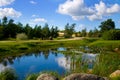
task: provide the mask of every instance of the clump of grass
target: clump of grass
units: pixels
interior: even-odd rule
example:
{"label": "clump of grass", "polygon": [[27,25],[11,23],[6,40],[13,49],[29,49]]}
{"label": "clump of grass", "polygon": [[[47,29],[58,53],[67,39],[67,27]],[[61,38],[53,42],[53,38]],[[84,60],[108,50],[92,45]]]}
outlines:
{"label": "clump of grass", "polygon": [[111,80],[120,80],[120,76],[115,77],[111,78]]}
{"label": "clump of grass", "polygon": [[118,69],[119,69],[120,61],[120,55],[116,53],[110,53],[104,54],[106,53],[103,54],[102,52],[99,56],[98,62],[96,63],[93,69],[93,73],[100,76],[108,76],[113,72]]}
{"label": "clump of grass", "polygon": [[0,73],[0,77],[1,79],[0,80],[17,80],[18,77],[17,76],[14,70],[12,69],[6,68],[5,70]]}
{"label": "clump of grass", "polygon": [[25,80],[36,80],[39,75],[40,74],[35,73],[37,74],[33,73],[35,74],[31,74],[26,77]]}
{"label": "clump of grass", "polygon": [[25,79],[26,80],[36,80],[38,76],[45,73],[50,74],[53,76],[55,76],[57,78],[61,79],[61,77],[57,72],[51,71],[42,71],[44,72],[36,73],[28,75],[27,76]]}

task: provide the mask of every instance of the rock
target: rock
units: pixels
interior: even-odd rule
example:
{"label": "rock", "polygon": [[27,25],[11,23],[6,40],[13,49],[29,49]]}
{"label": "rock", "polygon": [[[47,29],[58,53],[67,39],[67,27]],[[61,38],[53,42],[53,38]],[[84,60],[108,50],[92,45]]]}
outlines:
{"label": "rock", "polygon": [[114,50],[115,52],[119,51],[119,48],[115,48]]}
{"label": "rock", "polygon": [[58,78],[56,78],[56,77],[46,73],[43,74],[39,75],[41,76],[38,76],[37,80],[58,80]]}
{"label": "rock", "polygon": [[107,80],[102,77],[100,77],[96,75],[91,74],[79,73],[76,73],[72,74],[64,78],[64,80]]}
{"label": "rock", "polygon": [[120,76],[120,70],[116,70],[116,71],[111,74],[110,73],[110,78],[112,78]]}

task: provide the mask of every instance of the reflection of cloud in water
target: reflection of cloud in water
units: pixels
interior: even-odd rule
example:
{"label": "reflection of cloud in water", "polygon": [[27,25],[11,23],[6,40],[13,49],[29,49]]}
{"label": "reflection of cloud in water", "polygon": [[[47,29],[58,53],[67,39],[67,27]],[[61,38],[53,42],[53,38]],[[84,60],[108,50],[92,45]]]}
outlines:
{"label": "reflection of cloud in water", "polygon": [[0,64],[0,72],[4,71],[6,69],[10,68],[10,66],[5,66],[2,64]]}
{"label": "reflection of cloud in water", "polygon": [[58,65],[68,70],[70,70],[70,58],[67,59],[66,57],[58,57],[60,58],[56,58],[56,60],[58,63]]}
{"label": "reflection of cloud in water", "polygon": [[83,54],[82,59],[82,61],[86,61],[95,62],[96,60],[96,56],[99,54]]}

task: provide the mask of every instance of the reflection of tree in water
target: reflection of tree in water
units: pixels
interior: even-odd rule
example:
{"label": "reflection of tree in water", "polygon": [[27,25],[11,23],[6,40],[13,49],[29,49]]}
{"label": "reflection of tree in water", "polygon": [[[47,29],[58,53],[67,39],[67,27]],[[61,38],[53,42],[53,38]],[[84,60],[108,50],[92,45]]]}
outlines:
{"label": "reflection of tree in water", "polygon": [[26,57],[35,56],[36,58],[41,56],[42,53],[45,59],[48,59],[49,55],[49,54],[53,54],[53,55],[57,56],[58,53],[54,52],[50,50],[45,50],[47,51],[41,51],[34,53],[25,53],[27,54],[23,53],[19,54],[20,55],[16,55],[12,56],[14,55],[8,56],[0,56],[0,63],[1,63],[6,66],[9,64],[13,64],[14,62],[14,60],[16,60],[20,62],[20,60],[22,57]]}
{"label": "reflection of tree in water", "polygon": [[49,51],[43,51],[44,58],[47,59],[48,59],[49,53]]}

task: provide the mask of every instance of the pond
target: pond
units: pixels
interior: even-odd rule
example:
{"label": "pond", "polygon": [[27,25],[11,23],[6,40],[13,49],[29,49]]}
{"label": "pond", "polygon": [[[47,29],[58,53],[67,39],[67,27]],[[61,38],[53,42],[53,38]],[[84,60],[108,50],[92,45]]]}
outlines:
{"label": "pond", "polygon": [[[37,73],[44,71],[53,71],[57,72],[61,75],[63,75],[67,72],[68,72],[77,68],[81,68],[87,65],[88,70],[89,69],[92,69],[94,64],[95,63],[97,58],[95,57],[99,54],[85,53],[83,53],[79,51],[71,51],[71,54],[67,55],[66,55],[61,52],[67,51],[67,49],[62,47],[57,48],[59,49],[55,49],[58,51],[50,50],[46,51],[42,51],[38,53],[31,53],[19,56],[16,57],[16,56],[7,57],[3,59],[2,60],[0,63],[0,72],[5,69],[8,68],[13,68],[16,72],[19,77],[19,80],[24,80],[24,79],[28,74]],[[72,54],[73,52],[74,54],[74,55]]]}

